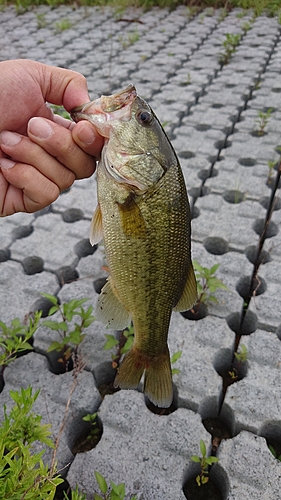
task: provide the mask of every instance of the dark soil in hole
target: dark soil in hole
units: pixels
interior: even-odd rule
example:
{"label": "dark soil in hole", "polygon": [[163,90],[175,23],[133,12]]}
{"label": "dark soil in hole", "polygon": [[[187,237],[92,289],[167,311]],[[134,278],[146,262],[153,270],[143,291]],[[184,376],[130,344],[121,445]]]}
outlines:
{"label": "dark soil in hole", "polygon": [[48,353],[47,352],[48,366],[49,370],[54,374],[59,375],[73,370],[74,365],[73,360],[71,355],[68,359],[65,359],[64,354],[63,352],[53,351]]}
{"label": "dark soil in hole", "polygon": [[57,486],[54,498],[54,500],[65,500],[66,496],[64,495],[66,494],[70,500],[71,498],[71,489],[69,483],[65,478],[64,481]]}
{"label": "dark soil in hole", "polygon": [[74,456],[78,453],[84,453],[91,450],[97,445],[101,438],[103,433],[103,428],[102,423],[99,417],[97,416],[94,422],[90,423],[91,422],[86,422],[82,432],[76,439],[71,449]]}
{"label": "dark soil in hole", "polygon": [[275,458],[277,458],[281,457],[281,441],[273,438],[268,438],[270,439],[266,439],[268,448],[269,447],[271,447],[274,449],[275,453]]}
{"label": "dark soil in hole", "polygon": [[187,319],[195,321],[205,318],[208,314],[208,309],[206,304],[205,303],[201,303],[197,306],[195,306],[191,309],[190,310],[181,312],[182,316],[186,318]]}
{"label": "dark soil in hole", "polygon": [[219,417],[211,417],[203,420],[202,422],[205,428],[212,436],[212,451],[216,453],[218,447],[222,439],[228,439],[232,437],[231,433],[229,429],[225,424]]}
{"label": "dark soil in hole", "polygon": [[183,491],[185,496],[188,500],[223,500],[222,494],[219,489],[216,485],[211,479],[205,484],[198,486],[197,482],[195,477],[188,480],[183,487]]}

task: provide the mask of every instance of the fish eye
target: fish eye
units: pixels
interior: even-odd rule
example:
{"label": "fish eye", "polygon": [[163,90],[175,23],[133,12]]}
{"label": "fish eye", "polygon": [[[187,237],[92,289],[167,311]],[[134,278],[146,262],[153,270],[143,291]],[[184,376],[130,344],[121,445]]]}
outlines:
{"label": "fish eye", "polygon": [[146,126],[150,125],[153,119],[153,114],[148,111],[144,110],[140,110],[137,114],[136,117],[137,121],[142,125]]}

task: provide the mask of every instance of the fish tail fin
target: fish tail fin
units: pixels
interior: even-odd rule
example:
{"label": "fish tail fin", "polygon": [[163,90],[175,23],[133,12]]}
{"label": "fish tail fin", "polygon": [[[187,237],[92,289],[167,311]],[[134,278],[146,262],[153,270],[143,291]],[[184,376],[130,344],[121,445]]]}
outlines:
{"label": "fish tail fin", "polygon": [[168,346],[165,352],[158,356],[152,357],[145,373],[144,388],[144,393],[154,405],[164,408],[167,408],[171,406],[173,399],[173,392],[172,375],[169,351]]}
{"label": "fish tail fin", "polygon": [[173,397],[172,374],[168,346],[165,352],[157,356],[150,356],[142,353],[136,348],[132,347],[130,351],[125,356],[114,382],[114,386],[123,389],[133,389],[137,387],[145,370],[144,393],[154,405],[165,408],[170,406],[172,403]]}

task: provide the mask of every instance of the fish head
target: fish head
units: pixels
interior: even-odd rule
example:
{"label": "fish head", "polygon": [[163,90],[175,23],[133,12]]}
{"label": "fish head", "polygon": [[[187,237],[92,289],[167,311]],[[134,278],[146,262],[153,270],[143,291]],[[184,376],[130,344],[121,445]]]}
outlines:
{"label": "fish head", "polygon": [[102,153],[102,163],[110,177],[118,182],[131,185],[136,190],[145,191],[158,182],[159,180],[172,165],[177,164],[177,157],[159,121],[150,107],[142,98],[138,96],[134,85],[130,85],[121,91],[109,96],[102,96],[98,99],[72,110],[71,116],[76,122],[85,119],[91,122],[97,130],[105,139],[105,143]]}

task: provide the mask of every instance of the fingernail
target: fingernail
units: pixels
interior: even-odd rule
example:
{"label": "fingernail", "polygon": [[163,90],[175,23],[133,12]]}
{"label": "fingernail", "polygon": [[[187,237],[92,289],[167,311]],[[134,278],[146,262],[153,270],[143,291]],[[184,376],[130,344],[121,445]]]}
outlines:
{"label": "fingernail", "polygon": [[13,166],[17,163],[9,159],[5,158],[0,158],[0,167],[4,169],[5,170],[7,170],[13,167]]}
{"label": "fingernail", "polygon": [[42,118],[38,117],[34,117],[29,120],[28,127],[28,132],[37,137],[42,139],[46,139],[50,137],[52,135],[53,131],[52,127],[51,126],[47,121]]}
{"label": "fingernail", "polygon": [[79,126],[81,127],[77,133],[79,140],[85,144],[89,145],[93,143],[95,141],[96,137],[96,136],[93,129],[89,125],[85,124]]}
{"label": "fingernail", "polygon": [[2,131],[0,135],[0,142],[4,145],[8,146],[12,146],[16,145],[21,141],[22,137],[21,135],[8,131]]}

